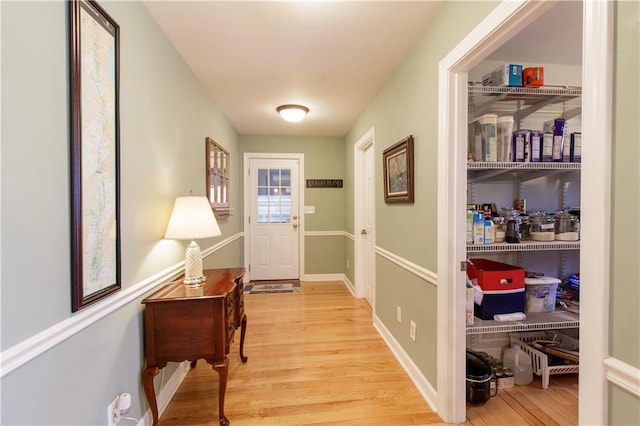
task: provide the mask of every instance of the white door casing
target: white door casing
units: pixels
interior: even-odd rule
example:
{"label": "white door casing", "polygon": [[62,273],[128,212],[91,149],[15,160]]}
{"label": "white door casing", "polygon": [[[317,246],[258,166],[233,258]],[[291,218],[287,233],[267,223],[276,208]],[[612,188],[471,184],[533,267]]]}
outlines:
{"label": "white door casing", "polygon": [[356,296],[365,298],[373,309],[375,306],[375,163],[375,151],[374,146],[375,130],[373,127],[354,144],[354,175],[355,179],[354,190],[354,197],[355,215],[354,220],[356,245],[355,246],[355,266]]}
{"label": "white door casing", "polygon": [[[467,72],[510,38],[552,6],[554,2],[520,0],[501,3],[457,46],[440,62],[439,79],[438,168],[438,228],[448,230],[438,234],[438,412],[445,422],[465,422],[465,319],[464,273],[460,269],[460,263],[466,259],[464,216],[449,213],[464,211],[466,202]],[[582,188],[590,188],[582,193],[581,244],[590,250],[581,250],[581,310],[590,314],[581,316],[581,343],[590,349],[581,353],[579,389],[579,424],[607,424],[607,386],[603,361],[607,357],[608,339],[608,318],[610,199],[612,60],[613,2],[585,1],[583,16],[583,85],[582,130],[584,143],[582,169]]]}
{"label": "white door casing", "polygon": [[296,154],[245,154],[245,266],[248,272],[247,280],[297,279],[301,276],[302,240],[304,229],[304,221],[300,213],[301,199],[301,164],[304,156]]}

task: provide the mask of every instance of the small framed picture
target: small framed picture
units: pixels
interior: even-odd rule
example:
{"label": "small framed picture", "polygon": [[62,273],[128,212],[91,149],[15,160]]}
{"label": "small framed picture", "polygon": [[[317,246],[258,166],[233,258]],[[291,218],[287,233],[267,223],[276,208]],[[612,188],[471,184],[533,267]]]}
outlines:
{"label": "small framed picture", "polygon": [[383,151],[384,191],[385,203],[414,203],[414,197],[413,153],[413,136],[411,135]]}

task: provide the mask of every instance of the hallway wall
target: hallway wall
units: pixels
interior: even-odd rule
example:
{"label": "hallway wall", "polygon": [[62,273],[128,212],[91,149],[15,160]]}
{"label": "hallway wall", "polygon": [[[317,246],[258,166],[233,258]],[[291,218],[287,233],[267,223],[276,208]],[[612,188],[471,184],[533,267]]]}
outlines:
{"label": "hallway wall", "polygon": [[[143,361],[141,299],[156,286],[180,271],[178,264],[184,260],[185,242],[162,240],[176,195],[205,195],[205,137],[212,137],[230,151],[233,163],[232,194],[240,191],[238,135],[140,2],[99,2],[121,27],[121,113],[121,228],[122,290],[75,314],[71,314],[70,251],[69,127],[67,23],[67,1],[0,2],[2,57],[1,258],[2,393],[0,424],[15,425],[105,425],[107,405],[122,392],[132,393],[131,416],[140,418],[148,406],[139,380]],[[242,244],[233,237],[242,232],[236,216],[220,222],[222,237],[197,241],[204,250],[230,239],[205,262],[213,264],[223,258],[226,266],[242,265]],[[165,385],[176,365],[171,365],[155,381],[157,389]],[[239,198],[232,197],[232,208],[237,208]]]}
{"label": "hallway wall", "polygon": [[[610,339],[609,346],[610,356],[640,370],[640,295],[638,261],[640,257],[640,225],[637,214],[640,209],[640,148],[638,143],[640,132],[640,79],[637,74],[640,67],[640,3],[617,1],[615,5],[614,64],[614,97],[612,171],[611,257],[610,306]],[[609,425],[640,425],[640,397],[611,384],[609,388]],[[636,377],[636,392],[640,380]]]}
{"label": "hallway wall", "polygon": [[[437,186],[438,72],[439,61],[496,6],[497,2],[468,2],[445,2],[433,22],[410,54],[363,112],[346,137],[345,153],[347,188],[345,204],[346,208],[346,230],[353,234],[353,144],[372,127],[375,127],[376,237],[377,254],[376,261],[376,315],[389,330],[435,389],[437,381],[437,346],[436,342],[437,312],[436,298],[437,292]],[[385,204],[383,194],[382,151],[410,134],[414,136],[415,204]],[[416,321],[417,335],[416,343],[409,339],[409,319]],[[396,322],[396,306],[401,306],[404,323]],[[419,270],[420,276],[407,270],[407,262]],[[380,253],[390,253],[402,259],[399,263]]]}

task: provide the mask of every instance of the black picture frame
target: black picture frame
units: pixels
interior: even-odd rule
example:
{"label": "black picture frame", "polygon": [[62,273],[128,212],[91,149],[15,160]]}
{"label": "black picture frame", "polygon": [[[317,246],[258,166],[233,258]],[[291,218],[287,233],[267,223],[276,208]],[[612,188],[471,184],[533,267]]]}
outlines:
{"label": "black picture frame", "polygon": [[69,32],[70,98],[71,257],[72,305],[73,313],[121,289],[120,232],[120,185],[119,60],[119,25],[93,0],[70,0],[68,4]]}
{"label": "black picture frame", "polygon": [[385,203],[414,203],[414,177],[413,136],[409,135],[397,143],[389,147],[383,151],[384,194]]}

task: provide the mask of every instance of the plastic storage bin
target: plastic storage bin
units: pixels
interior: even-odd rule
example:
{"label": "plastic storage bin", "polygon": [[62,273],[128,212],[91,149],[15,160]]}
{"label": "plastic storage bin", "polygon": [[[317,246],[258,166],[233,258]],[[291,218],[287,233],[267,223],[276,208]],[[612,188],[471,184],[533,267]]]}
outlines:
{"label": "plastic storage bin", "polygon": [[550,277],[540,277],[536,278],[525,278],[525,312],[555,312],[556,297],[556,293],[558,285],[561,281],[559,279]]}
{"label": "plastic storage bin", "polygon": [[535,374],[541,376],[543,390],[548,388],[550,375],[556,374],[579,373],[579,364],[557,365],[549,365],[549,359],[547,355],[527,344],[538,340],[550,340],[557,341],[563,349],[578,351],[579,345],[579,341],[557,331],[537,331],[535,332],[526,332],[514,333],[510,335],[510,342],[511,346],[517,346],[531,356],[533,371]]}
{"label": "plastic storage bin", "polygon": [[471,278],[476,278],[483,291],[494,291],[517,290],[524,289],[524,280],[525,272],[523,268],[503,263],[480,258],[468,259],[467,275]]}
{"label": "plastic storage bin", "polygon": [[517,290],[494,291],[482,292],[482,303],[474,305],[474,312],[475,316],[484,320],[494,320],[494,315],[503,314],[508,314],[518,312],[524,312],[525,304],[525,294],[524,289],[515,289]]}

